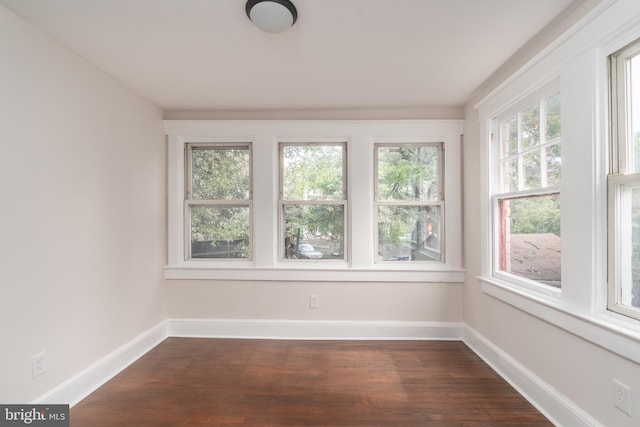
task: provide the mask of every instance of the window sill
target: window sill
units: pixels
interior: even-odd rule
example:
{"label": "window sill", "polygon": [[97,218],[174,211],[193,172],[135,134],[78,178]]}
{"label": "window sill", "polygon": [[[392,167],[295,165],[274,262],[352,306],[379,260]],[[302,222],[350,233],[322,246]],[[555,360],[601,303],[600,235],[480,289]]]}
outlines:
{"label": "window sill", "polygon": [[401,269],[394,266],[370,268],[354,268],[343,265],[319,266],[315,263],[299,266],[281,265],[269,268],[234,266],[218,266],[191,265],[169,266],[165,267],[165,278],[172,280],[213,280],[236,281],[252,280],[259,281],[285,281],[342,282],[402,282],[463,283],[465,279],[465,271],[459,270],[424,268],[418,268],[405,266]]}
{"label": "window sill", "polygon": [[640,363],[640,325],[633,321],[622,321],[613,314],[605,313],[597,316],[574,312],[564,305],[561,299],[538,295],[533,292],[496,279],[484,277],[477,277],[481,282],[481,290],[487,294],[519,309],[604,348],[636,363]]}

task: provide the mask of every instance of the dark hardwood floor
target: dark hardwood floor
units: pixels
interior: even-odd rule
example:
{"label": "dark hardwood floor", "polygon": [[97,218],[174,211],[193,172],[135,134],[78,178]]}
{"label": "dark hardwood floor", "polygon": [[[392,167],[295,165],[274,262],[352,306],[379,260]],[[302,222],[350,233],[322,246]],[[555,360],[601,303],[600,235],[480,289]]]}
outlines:
{"label": "dark hardwood floor", "polygon": [[485,427],[490,426],[518,427],[549,426],[553,425],[461,342],[428,341],[296,341],[169,338],[71,409],[70,419],[72,427],[133,426],[367,426]]}

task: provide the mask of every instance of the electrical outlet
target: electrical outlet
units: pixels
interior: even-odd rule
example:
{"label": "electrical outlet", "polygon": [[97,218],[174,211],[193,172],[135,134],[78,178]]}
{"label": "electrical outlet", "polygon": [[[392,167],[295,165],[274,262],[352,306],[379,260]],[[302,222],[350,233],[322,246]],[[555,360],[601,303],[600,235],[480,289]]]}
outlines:
{"label": "electrical outlet", "polygon": [[45,358],[46,352],[40,352],[32,356],[32,377],[35,378],[45,373],[46,371],[46,360]]}
{"label": "electrical outlet", "polygon": [[616,407],[631,417],[631,388],[616,380],[613,380],[614,402],[615,407]]}
{"label": "electrical outlet", "polygon": [[311,295],[310,298],[310,308],[313,309],[319,309],[320,303],[319,295]]}

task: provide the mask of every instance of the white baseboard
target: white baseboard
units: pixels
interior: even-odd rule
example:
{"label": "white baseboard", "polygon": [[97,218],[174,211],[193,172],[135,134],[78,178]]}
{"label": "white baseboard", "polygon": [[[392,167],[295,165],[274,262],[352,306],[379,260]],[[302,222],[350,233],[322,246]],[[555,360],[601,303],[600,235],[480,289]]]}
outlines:
{"label": "white baseboard", "polygon": [[273,339],[316,339],[327,340],[331,339],[346,340],[461,340],[464,332],[464,324],[455,322],[414,322],[370,321],[310,321],[288,320],[222,319],[168,319],[168,336],[179,337],[240,338]]}
{"label": "white baseboard", "polygon": [[576,404],[529,370],[512,357],[469,326],[465,325],[463,342],[469,347],[501,376],[552,422],[557,426],[576,427],[606,427]]}
{"label": "white baseboard", "polygon": [[167,323],[163,321],[130,341],[93,364],[47,393],[34,400],[31,404],[68,404],[72,407],[123,370],[167,338]]}

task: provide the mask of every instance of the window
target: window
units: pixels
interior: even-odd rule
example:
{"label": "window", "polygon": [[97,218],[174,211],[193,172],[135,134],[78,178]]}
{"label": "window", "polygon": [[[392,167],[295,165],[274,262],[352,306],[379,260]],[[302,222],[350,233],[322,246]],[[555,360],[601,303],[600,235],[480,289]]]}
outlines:
{"label": "window", "polygon": [[[167,255],[166,278],[225,281],[339,282],[440,283],[461,283],[466,279],[462,264],[461,136],[464,122],[457,120],[344,120],[340,121],[272,120],[168,120],[164,122],[167,135]],[[390,255],[383,258],[376,254],[386,251]]]}
{"label": "window", "polygon": [[[633,283],[640,260],[640,252],[635,244],[640,229],[640,180],[640,143],[637,136],[640,109],[633,105],[639,100],[640,28],[637,24],[640,8],[631,13],[626,2],[606,6],[590,21],[504,81],[477,104],[480,133],[480,182],[475,183],[474,176],[466,177],[466,195],[472,202],[467,208],[475,208],[473,190],[480,193],[478,212],[467,211],[470,220],[479,215],[479,230],[466,228],[472,247],[474,234],[480,237],[480,266],[479,284],[484,293],[517,309],[636,363],[640,363],[640,310]],[[538,197],[537,206],[546,204],[542,223],[557,223],[556,203],[561,207],[561,288],[512,273],[516,249],[513,244],[514,228],[528,223],[519,213],[534,208],[523,204]],[[549,155],[549,148],[532,155],[528,158],[540,159],[539,167],[528,167],[526,144],[531,139],[526,133],[527,116],[538,117],[534,135],[540,132],[540,146],[553,144],[552,140],[558,139],[557,155]],[[527,177],[536,176],[538,169],[541,176],[538,188],[529,185]],[[562,125],[555,128],[549,125],[549,116],[557,116],[551,120]],[[548,186],[543,186],[545,167]],[[538,114],[524,114],[538,108]],[[466,165],[477,161],[465,158]],[[557,108],[550,105],[557,99]]]}
{"label": "window", "polygon": [[377,261],[442,261],[442,240],[444,199],[442,180],[442,143],[406,144],[375,144],[376,175],[375,180],[376,189],[375,193],[377,233]]}
{"label": "window", "polygon": [[187,247],[185,252],[187,259],[251,259],[251,148],[249,144],[187,144],[187,154],[185,208]]}
{"label": "window", "polygon": [[345,223],[347,203],[346,198],[346,143],[280,143],[281,170],[280,207],[282,238],[282,258],[290,260],[310,260],[345,259]]}
{"label": "window", "polygon": [[496,178],[493,202],[494,220],[494,274],[500,278],[528,286],[532,284],[560,288],[561,282],[560,192],[561,165],[560,94],[538,96],[520,108],[496,119],[493,137]]}
{"label": "window", "polygon": [[610,56],[611,104],[611,126],[610,173],[608,178],[609,200],[609,285],[608,306],[611,310],[640,320],[640,39]]}

